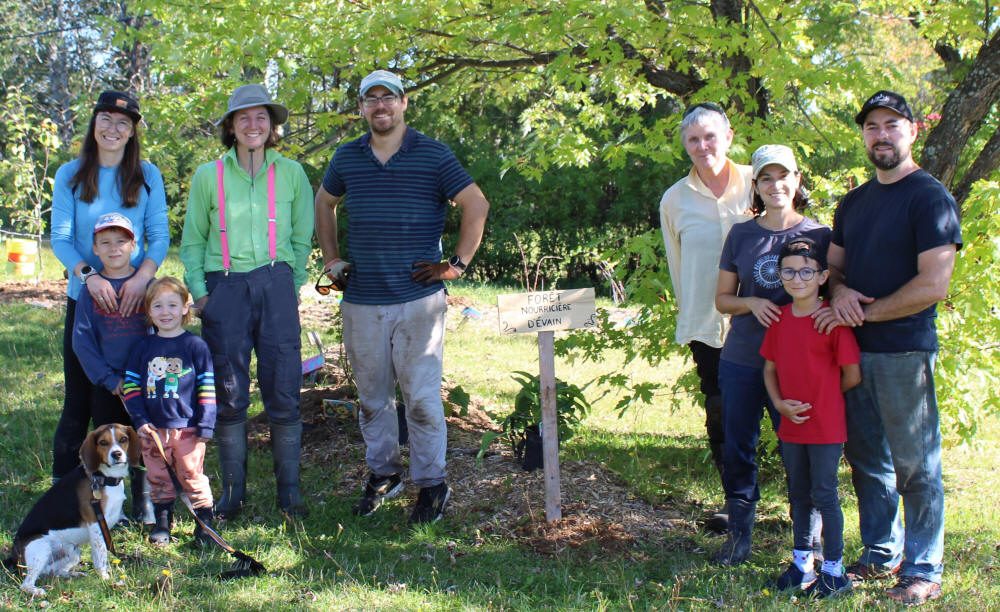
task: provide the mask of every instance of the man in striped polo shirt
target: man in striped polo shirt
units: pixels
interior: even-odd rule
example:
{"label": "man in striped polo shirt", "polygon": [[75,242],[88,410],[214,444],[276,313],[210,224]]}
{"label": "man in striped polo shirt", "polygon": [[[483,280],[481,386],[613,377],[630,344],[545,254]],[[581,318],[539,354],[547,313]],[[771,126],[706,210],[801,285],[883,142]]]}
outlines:
{"label": "man in striped polo shirt", "polygon": [[[407,126],[403,117],[409,103],[398,75],[378,69],[361,80],[360,109],[371,131],[337,148],[315,199],[316,233],[324,258],[324,272],[344,290],[342,305],[343,339],[356,381],[360,405],[359,418],[370,473],[354,512],[363,516],[371,515],[385,499],[398,495],[403,488],[395,393],[397,382],[403,393],[409,435],[410,475],[420,490],[410,523],[434,522],[441,517],[451,493],[445,478],[446,426],[440,392],[446,303],[443,281],[459,279],[480,245],[489,206],[485,196],[447,146]],[[449,201],[461,208],[462,214],[455,254],[444,260],[441,241]],[[350,263],[339,258],[337,207],[342,201],[347,212],[347,252]]]}

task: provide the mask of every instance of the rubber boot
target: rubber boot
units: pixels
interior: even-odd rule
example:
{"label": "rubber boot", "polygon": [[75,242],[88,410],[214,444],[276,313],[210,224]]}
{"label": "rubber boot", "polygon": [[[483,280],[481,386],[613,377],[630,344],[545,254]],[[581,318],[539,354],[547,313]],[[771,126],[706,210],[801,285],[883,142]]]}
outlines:
{"label": "rubber boot", "polygon": [[[724,442],[722,416],[722,396],[712,396],[706,398],[705,404],[706,416],[706,427],[712,459],[724,489],[723,472],[723,450]],[[728,530],[729,516],[727,504],[724,504],[705,521],[705,529],[718,534],[726,534]]]}
{"label": "rubber boot", "polygon": [[282,512],[292,517],[303,517],[307,515],[307,510],[303,503],[300,491],[299,480],[301,445],[302,423],[299,421],[291,424],[280,424],[272,423],[270,427],[275,479],[276,479],[278,504]]}
{"label": "rubber boot", "polygon": [[170,540],[173,516],[174,501],[160,504],[154,504],[155,525],[149,535],[149,541],[153,544],[161,546],[169,544]]}
{"label": "rubber boot", "polygon": [[214,513],[216,517],[222,520],[233,519],[241,512],[244,502],[246,485],[247,443],[246,421],[236,423],[216,423],[215,438],[218,448],[222,485],[222,492],[215,506]]}
{"label": "rubber boot", "polygon": [[146,470],[141,467],[129,467],[130,487],[130,520],[146,525],[152,525],[156,522],[153,504],[150,498],[150,486],[146,477]]}
{"label": "rubber boot", "polygon": [[732,566],[742,564],[749,558],[751,551],[752,530],[755,517],[755,511],[756,503],[737,499],[729,499],[728,503],[729,515],[729,529],[726,541],[714,557],[714,561],[718,564],[726,566]]}
{"label": "rubber boot", "polygon": [[[200,546],[206,546],[212,544],[213,540],[197,521],[196,522],[193,537],[194,544]],[[213,523],[214,514],[211,507],[195,508],[195,515],[208,527],[213,528]]]}

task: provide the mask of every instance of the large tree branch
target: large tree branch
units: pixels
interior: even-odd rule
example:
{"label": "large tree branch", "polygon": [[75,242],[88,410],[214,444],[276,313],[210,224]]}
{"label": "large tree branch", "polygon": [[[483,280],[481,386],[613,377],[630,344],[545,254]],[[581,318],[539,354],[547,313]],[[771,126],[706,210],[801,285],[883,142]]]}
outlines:
{"label": "large tree branch", "polygon": [[981,179],[987,178],[996,168],[1000,167],[1000,128],[994,133],[969,169],[953,189],[953,194],[960,207],[968,196],[974,183]]}
{"label": "large tree branch", "polygon": [[[923,168],[950,187],[955,177],[960,154],[972,136],[982,125],[984,118],[1000,97],[1000,30],[980,50],[969,72],[959,85],[951,92],[941,112],[942,118],[939,124],[930,132],[922,154],[920,163]],[[992,169],[986,168],[986,174]]]}

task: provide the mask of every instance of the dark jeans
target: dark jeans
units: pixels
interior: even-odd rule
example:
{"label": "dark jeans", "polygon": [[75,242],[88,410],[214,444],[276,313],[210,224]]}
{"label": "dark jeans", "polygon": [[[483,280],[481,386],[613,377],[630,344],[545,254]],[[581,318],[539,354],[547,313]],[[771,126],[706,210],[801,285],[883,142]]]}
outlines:
{"label": "dark jeans", "polygon": [[76,300],[67,297],[63,341],[64,399],[62,411],[53,438],[53,460],[52,475],[56,478],[61,477],[73,470],[80,463],[79,449],[88,431],[91,417],[91,392],[94,386],[87,377],[72,347],[72,335],[75,319]]}
{"label": "dark jeans", "polygon": [[300,329],[297,298],[291,268],[287,263],[279,262],[272,265],[266,265],[246,273],[211,272],[205,275],[210,297],[202,313],[202,336],[212,353],[215,377],[218,415],[217,420],[221,425],[244,422],[249,404],[251,350],[257,355],[257,377],[264,407],[271,424],[294,424],[300,421],[299,394],[301,383],[301,360]]}
{"label": "dark jeans", "polygon": [[766,409],[773,427],[777,431],[780,416],[771,403],[763,383],[762,369],[741,365],[721,359],[719,366],[719,384],[722,391],[724,432],[725,440],[723,455],[724,460],[723,481],[727,499],[735,499],[754,503],[760,499],[758,484],[758,466],[756,460],[757,445],[760,437],[760,421]]}
{"label": "dark jeans", "polygon": [[782,455],[787,475],[789,500],[793,525],[793,540],[794,550],[813,550],[812,509],[816,508],[822,516],[823,553],[826,560],[833,561],[841,559],[843,554],[843,516],[838,495],[838,480],[837,473],[842,450],[842,444],[802,444],[782,442]]}

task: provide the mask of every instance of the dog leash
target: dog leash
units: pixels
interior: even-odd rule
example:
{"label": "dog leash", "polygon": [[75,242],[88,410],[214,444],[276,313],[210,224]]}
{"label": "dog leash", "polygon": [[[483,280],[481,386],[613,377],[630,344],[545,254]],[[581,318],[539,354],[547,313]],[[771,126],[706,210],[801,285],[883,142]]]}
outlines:
{"label": "dog leash", "polygon": [[[106,519],[101,506],[102,492],[102,488],[107,485],[107,481],[112,479],[91,474],[89,478],[91,482],[92,495],[90,505],[96,516],[99,527],[105,544],[108,551],[112,553],[116,558],[123,559],[123,557],[116,551]],[[123,479],[117,478],[111,486],[119,484]]]}
{"label": "dog leash", "polygon": [[174,469],[166,456],[165,451],[157,431],[154,427],[151,436],[164,463],[176,492],[181,501],[191,514],[204,533],[221,548],[233,556],[236,560],[235,567],[231,570],[222,573],[219,578],[226,579],[250,576],[266,572],[264,565],[246,553],[238,550],[229,544],[220,534],[207,524],[198,516],[192,503],[182,487]]}

